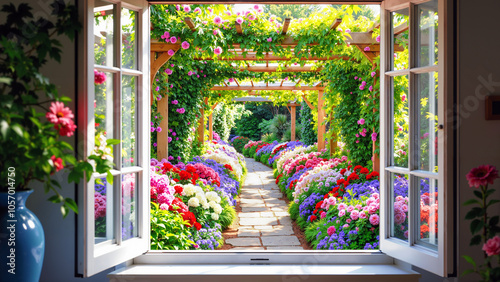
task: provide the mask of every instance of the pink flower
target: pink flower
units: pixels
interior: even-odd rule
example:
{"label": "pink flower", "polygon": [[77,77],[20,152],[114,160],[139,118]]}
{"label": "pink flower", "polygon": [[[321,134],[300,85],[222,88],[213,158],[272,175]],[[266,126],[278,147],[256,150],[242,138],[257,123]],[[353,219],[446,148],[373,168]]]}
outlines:
{"label": "pink flower", "polygon": [[368,46],[364,48],[364,51],[370,51],[370,46],[369,48]]}
{"label": "pink flower", "polygon": [[349,227],[349,224],[344,224],[343,226],[343,230],[344,229]]}
{"label": "pink flower", "polygon": [[217,55],[221,54],[222,52],[222,48],[221,47],[217,47],[214,49],[214,53]]}
{"label": "pink flower", "polygon": [[236,23],[241,24],[242,24],[244,20],[243,19],[242,17],[238,17],[236,20]]}
{"label": "pink flower", "polygon": [[156,130],[157,132],[161,132],[162,130],[162,128],[161,127],[157,127]]}
{"label": "pink flower", "polygon": [[228,81],[229,82],[231,83],[235,81],[234,80],[233,78],[229,78]]}
{"label": "pink flower", "polygon": [[[191,10],[190,6],[188,5],[184,5],[183,9],[184,9],[185,12],[190,12]],[[174,43],[176,42],[171,42]]]}
{"label": "pink flower", "polygon": [[351,219],[353,220],[357,220],[359,217],[359,211],[357,210],[353,210],[350,215]]}
{"label": "pink flower", "polygon": [[496,255],[500,254],[500,238],[498,235],[490,239],[483,245],[482,250],[485,251],[488,256]]}
{"label": "pink flower", "polygon": [[155,132],[156,129],[153,127],[150,128],[151,132]]}
{"label": "pink flower", "polygon": [[364,90],[364,85],[363,84],[359,86],[360,91],[361,90]]}
{"label": "pink flower", "polygon": [[158,85],[155,89],[155,91],[159,91],[159,87]]}
{"label": "pink flower", "polygon": [[103,84],[106,80],[107,78],[104,72],[100,72],[96,70],[94,70],[94,83],[97,85]]}
{"label": "pink flower", "polygon": [[213,21],[214,21],[215,24],[220,25],[222,22],[222,18],[220,16],[216,16]]}
{"label": "pink flower", "polygon": [[380,36],[379,34],[376,38],[376,41],[379,42],[380,42]]}
{"label": "pink flower", "polygon": [[379,220],[380,220],[379,216],[376,214],[372,214],[369,218],[370,224],[371,224],[375,226],[379,224]]}
{"label": "pink flower", "polygon": [[216,29],[214,30],[213,31],[214,36],[218,34],[219,31]]}
{"label": "pink flower", "polygon": [[372,133],[371,138],[372,136],[372,141],[376,141],[377,139],[377,133],[373,132],[375,133]]}
{"label": "pink flower", "polygon": [[201,14],[201,9],[198,7],[194,9],[194,12],[200,14]]}
{"label": "pink flower", "polygon": [[401,98],[402,98],[402,102],[404,102],[406,100],[406,96],[404,93]]}
{"label": "pink flower", "polygon": [[181,46],[183,49],[187,49],[191,46],[190,45],[187,41],[183,41],[185,42],[182,42]]}
{"label": "pink flower", "polygon": [[167,51],[169,52],[167,52],[169,56],[173,56],[175,53],[175,51],[171,49],[169,50]]}
{"label": "pink flower", "polygon": [[194,74],[192,71],[188,71],[188,76],[190,76]]}
{"label": "pink flower", "polygon": [[358,78],[356,75],[354,79],[357,80]]}
{"label": "pink flower", "polygon": [[260,9],[259,5],[254,5],[253,9],[254,7],[254,10],[259,10]]}
{"label": "pink flower", "polygon": [[362,125],[366,122],[365,121],[362,117],[361,119],[356,122],[360,125]]}
{"label": "pink flower", "polygon": [[170,42],[173,44],[177,42],[177,38],[174,36],[170,38]]}
{"label": "pink flower", "polygon": [[466,176],[467,179],[470,187],[474,187],[478,188],[478,187],[487,185],[489,182],[489,184],[493,184],[496,178],[499,178],[498,171],[495,166],[489,165],[483,165],[476,168],[473,168]]}
{"label": "pink flower", "polygon": [[57,172],[63,169],[64,168],[62,159],[60,158],[56,158],[54,154],[51,158],[54,168],[55,166],[56,172]]}
{"label": "pink flower", "polygon": [[158,95],[157,97],[157,101],[160,101],[162,99],[162,95]]}
{"label": "pink flower", "polygon": [[154,147],[157,147],[157,143],[155,141],[153,144]]}
{"label": "pink flower", "polygon": [[167,75],[171,75],[172,74],[172,70],[168,68],[166,70],[165,68],[165,73],[167,73]]}
{"label": "pink flower", "polygon": [[374,77],[376,74],[376,72],[371,72],[371,77]]}
{"label": "pink flower", "polygon": [[341,217],[342,217],[346,214],[346,210],[344,209],[340,210],[339,211],[338,216]]}
{"label": "pink flower", "polygon": [[331,225],[333,226],[328,227],[327,232],[329,236],[332,236],[336,231],[336,230],[335,226]]}
{"label": "pink flower", "polygon": [[163,35],[160,37],[163,39],[169,39],[170,35],[168,31],[165,31]]}
{"label": "pink flower", "polygon": [[272,42],[272,38],[270,36],[267,40],[268,42]]}
{"label": "pink flower", "polygon": [[367,216],[365,212],[364,211],[359,213],[359,218],[363,219],[368,217]]}
{"label": "pink flower", "polygon": [[373,86],[370,86],[369,89],[369,91],[373,91]]}
{"label": "pink flower", "polygon": [[177,109],[176,111],[181,114],[182,114],[186,111],[185,110],[184,108],[179,108],[181,109]]}
{"label": "pink flower", "polygon": [[346,29],[345,32],[350,33],[352,31],[350,29]]}
{"label": "pink flower", "polygon": [[425,133],[424,134],[421,138],[422,139],[427,138],[429,135],[429,133],[427,132]]}
{"label": "pink flower", "polygon": [[173,100],[171,103],[175,105],[179,104],[178,103],[178,101],[177,100]]}
{"label": "pink flower", "polygon": [[71,110],[67,107],[65,107],[64,103],[55,101],[57,102],[52,102],[50,107],[49,109],[50,111],[46,113],[46,116],[47,120],[55,125],[73,123],[72,118],[73,120],[74,116]]}

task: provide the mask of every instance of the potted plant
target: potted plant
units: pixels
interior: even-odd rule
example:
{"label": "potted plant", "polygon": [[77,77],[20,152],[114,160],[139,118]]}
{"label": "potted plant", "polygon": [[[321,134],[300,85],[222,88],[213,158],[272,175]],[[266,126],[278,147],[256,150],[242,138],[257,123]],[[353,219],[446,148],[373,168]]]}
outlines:
{"label": "potted plant", "polygon": [[93,155],[84,160],[78,160],[75,156],[75,149],[66,141],[68,137],[72,137],[77,126],[74,121],[74,114],[66,104],[72,100],[59,94],[56,87],[39,71],[50,60],[61,61],[61,43],[54,37],[63,35],[73,39],[80,27],[76,7],[61,0],[56,0],[52,5],[52,20],[41,18],[34,18],[31,7],[27,4],[8,4],[3,6],[0,12],[6,14],[5,22],[0,23],[0,177],[1,181],[0,188],[0,271],[5,275],[10,274],[9,281],[38,281],[41,272],[44,250],[44,232],[39,220],[33,213],[24,207],[26,199],[33,191],[29,189],[34,181],[43,182],[46,193],[51,193],[49,201],[60,204],[63,217],[67,216],[70,210],[79,212],[74,199],[63,197],[59,191],[63,178],[59,172],[64,169],[70,170],[67,181],[78,183],[85,177],[88,181],[93,172],[108,173],[114,164],[107,156],[112,145],[119,141],[111,139],[94,151]]}

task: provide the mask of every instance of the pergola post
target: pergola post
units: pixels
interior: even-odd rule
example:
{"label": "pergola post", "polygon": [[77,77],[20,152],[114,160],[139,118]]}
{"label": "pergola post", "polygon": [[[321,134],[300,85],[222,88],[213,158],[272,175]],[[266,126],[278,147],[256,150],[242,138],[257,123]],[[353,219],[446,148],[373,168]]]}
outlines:
{"label": "pergola post", "polygon": [[209,115],[208,119],[209,125],[209,140],[212,141],[213,139],[213,112]]}
{"label": "pergola post", "polygon": [[204,110],[203,105],[200,111],[200,117],[198,129],[198,139],[201,144],[202,146],[204,142],[204,133],[205,127],[204,114]]}
{"label": "pergola post", "polygon": [[324,124],[325,116],[324,102],[323,95],[323,90],[319,90],[318,93],[318,128],[317,143],[318,151],[325,149],[325,137],[326,125]]}
{"label": "pergola post", "polygon": [[[330,156],[332,156],[334,154],[338,144],[337,143],[337,138],[336,134],[333,130],[332,126],[330,126],[330,130],[332,130],[332,135],[329,141],[330,151]],[[330,125],[334,124],[333,123],[334,118],[333,117],[333,113],[330,117]],[[332,109],[332,113],[334,112],[335,108],[335,106],[333,106]]]}
{"label": "pergola post", "polygon": [[158,103],[157,106],[160,114],[163,118],[160,124],[162,131],[157,133],[157,158],[160,160],[164,158],[167,159],[168,157],[168,131],[169,133],[168,124],[168,100],[169,102],[168,92],[166,92],[164,96]]}
{"label": "pergola post", "polygon": [[296,126],[296,107],[297,106],[293,105],[291,107],[291,141],[295,141],[296,136],[295,132]]}

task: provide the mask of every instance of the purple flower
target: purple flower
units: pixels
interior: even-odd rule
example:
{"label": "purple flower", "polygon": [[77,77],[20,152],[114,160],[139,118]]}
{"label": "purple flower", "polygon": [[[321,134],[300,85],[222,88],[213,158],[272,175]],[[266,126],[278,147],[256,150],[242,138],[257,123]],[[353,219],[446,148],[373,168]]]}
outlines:
{"label": "purple flower", "polygon": [[179,156],[176,158],[179,160],[181,160],[181,157]]}
{"label": "purple flower", "polygon": [[365,121],[362,117],[361,119],[356,122],[360,125],[362,125],[366,122]]}
{"label": "purple flower", "polygon": [[170,137],[168,137],[168,142],[169,144],[172,140],[172,138]]}
{"label": "purple flower", "polygon": [[161,127],[157,127],[156,130],[157,132],[161,132],[162,130],[162,128]]}
{"label": "purple flower", "polygon": [[371,76],[374,77],[376,74],[376,72],[371,72]]}
{"label": "purple flower", "polygon": [[158,94],[157,101],[159,101],[163,98],[161,97],[163,96],[159,95]]}
{"label": "purple flower", "polygon": [[155,89],[155,91],[159,91],[159,87],[158,85]]}
{"label": "purple flower", "polygon": [[175,136],[176,136],[176,132],[172,132],[172,135]]}
{"label": "purple flower", "polygon": [[178,101],[177,100],[174,100],[173,99],[172,104],[177,105],[178,103]]}
{"label": "purple flower", "polygon": [[194,75],[193,74],[193,72],[192,71],[188,71],[188,76]]}
{"label": "purple flower", "polygon": [[151,132],[155,132],[156,129],[153,127],[151,127]]}
{"label": "purple flower", "polygon": [[170,88],[173,88],[173,84],[172,85],[171,83]]}
{"label": "purple flower", "polygon": [[168,159],[169,160],[173,160],[175,158],[173,156],[169,156]]}
{"label": "purple flower", "polygon": [[370,86],[369,89],[369,91],[373,91],[373,86]]}
{"label": "purple flower", "polygon": [[153,144],[154,147],[157,147],[157,143],[155,141]]}

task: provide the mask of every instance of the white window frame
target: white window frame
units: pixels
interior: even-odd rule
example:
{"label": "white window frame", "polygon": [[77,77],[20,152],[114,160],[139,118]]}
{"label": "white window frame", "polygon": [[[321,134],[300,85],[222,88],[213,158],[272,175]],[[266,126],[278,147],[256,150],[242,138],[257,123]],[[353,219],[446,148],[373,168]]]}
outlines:
{"label": "white window frame", "polygon": [[[79,37],[79,47],[83,47],[79,54],[78,61],[79,71],[82,83],[78,86],[78,136],[82,151],[82,158],[90,155],[94,147],[94,138],[95,134],[94,123],[94,69],[113,73],[113,98],[114,108],[113,126],[115,139],[122,139],[120,126],[122,115],[121,109],[122,75],[131,75],[136,77],[136,156],[137,166],[122,168],[121,163],[121,144],[115,146],[114,150],[116,167],[111,171],[114,176],[119,176],[131,173],[136,173],[136,196],[135,200],[137,216],[137,237],[121,241],[121,189],[119,183],[113,183],[114,196],[112,208],[114,237],[114,241],[109,240],[95,245],[94,200],[94,179],[106,176],[94,173],[88,183],[84,182],[79,185],[78,202],[80,209],[78,220],[78,261],[77,272],[84,277],[88,277],[116,265],[132,259],[148,251],[150,244],[149,205],[149,177],[150,151],[146,144],[150,144],[149,128],[143,126],[150,123],[150,74],[149,62],[150,38],[149,7],[146,0],[105,0],[116,7],[114,18],[114,63],[113,67],[105,66],[98,66],[94,64],[94,0],[80,1],[78,8],[83,12],[81,20],[83,24],[83,30]],[[121,30],[121,13],[123,7],[137,12],[136,46],[137,50],[137,70],[126,69],[121,66],[122,35]],[[115,177],[115,181],[120,181],[122,177]]]}
{"label": "white window frame", "polygon": [[[444,277],[453,272],[453,225],[452,172],[453,168],[452,155],[452,130],[453,126],[452,93],[450,89],[450,81],[444,79],[453,73],[449,68],[451,55],[444,53],[450,50],[450,43],[445,36],[447,31],[445,28],[451,18],[446,16],[450,5],[448,0],[438,0],[438,66],[423,67],[419,68],[414,66],[414,46],[417,25],[415,17],[415,6],[430,0],[418,0],[396,1],[387,0],[382,3],[381,10],[381,61],[380,71],[381,87],[380,91],[381,95],[380,108],[381,151],[380,158],[381,162],[380,183],[381,202],[380,250],[390,256]],[[391,212],[393,208],[391,198],[390,172],[409,174],[425,177],[425,173],[409,170],[400,170],[391,167],[392,143],[392,101],[393,97],[392,93],[391,78],[396,73],[410,76],[409,90],[409,101],[416,98],[411,97],[416,88],[412,83],[416,74],[428,71],[438,71],[438,124],[443,125],[443,129],[438,131],[438,179],[438,244],[437,251],[416,244],[417,239],[414,230],[420,226],[417,220],[419,212],[419,200],[411,196],[417,193],[412,188],[409,192],[410,198],[408,218],[409,222],[409,237],[407,242],[396,238],[391,238]],[[409,61],[409,70],[404,71],[391,71],[391,60],[392,56],[391,45],[392,26],[391,13],[404,8],[409,8]],[[411,166],[411,156],[415,156],[411,143],[414,138],[410,130],[410,137],[409,165]],[[410,112],[410,124],[415,121]]]}
{"label": "white window frame", "polygon": [[[78,271],[87,277],[133,258],[135,264],[149,265],[154,264],[288,264],[292,265],[357,264],[393,264],[395,258],[426,269],[443,276],[452,271],[452,261],[445,258],[450,257],[453,234],[443,232],[439,233],[439,249],[437,254],[430,252],[419,246],[405,246],[388,237],[389,208],[388,191],[381,189],[381,251],[348,251],[336,252],[302,251],[298,252],[292,251],[269,252],[265,251],[238,252],[226,251],[175,251],[163,252],[155,251],[149,252],[149,192],[144,188],[139,196],[144,209],[139,211],[139,233],[141,238],[126,241],[119,245],[110,245],[104,248],[97,248],[94,244],[93,215],[93,193],[94,189],[93,184],[80,189],[79,202],[81,208],[80,219],[79,234],[83,234],[78,245],[80,257]],[[439,204],[439,230],[453,230],[452,210],[453,206],[451,181],[453,176],[452,163],[452,119],[453,115],[444,116],[442,111],[446,106],[446,113],[452,112],[452,93],[444,89],[453,82],[443,81],[445,70],[448,77],[453,71],[449,62],[451,55],[444,55],[445,49],[450,50],[449,35],[444,28],[446,20],[449,25],[449,20],[446,16],[451,0],[439,0],[439,85],[440,101],[439,123],[445,124],[444,134],[440,133],[439,145],[444,156],[439,156],[440,177]],[[85,11],[83,20],[84,28],[80,37],[84,51],[79,53],[79,64],[84,84],[79,86],[78,104],[79,112],[79,139],[83,145],[83,152],[87,156],[94,146],[94,135],[93,128],[86,128],[86,124],[94,124],[92,111],[94,98],[93,71],[94,66],[93,47],[93,12],[94,0],[80,1],[79,10]],[[136,148],[143,151],[141,164],[149,166],[149,154],[150,134],[141,124],[149,124],[150,120],[149,110],[150,76],[149,55],[150,40],[149,33],[149,8],[146,0],[106,0],[117,4],[128,3],[142,8],[140,26],[143,37],[138,39],[138,55],[143,77],[142,82],[138,84],[139,93],[137,97],[142,99],[138,106],[143,110],[138,122],[138,135],[143,137]],[[381,6],[381,37],[386,40],[381,41],[381,94],[389,89],[384,73],[388,68],[389,45],[391,28],[387,20],[390,14],[387,10],[392,3],[407,5],[404,0],[385,0]],[[387,115],[388,103],[386,95],[381,95],[380,109],[381,113],[381,144],[386,144],[389,127]],[[382,168],[388,166],[387,150],[381,145],[381,160]],[[144,187],[148,187],[149,169],[144,168],[142,180]],[[386,173],[381,173],[381,187],[386,187]],[[424,0],[407,0],[415,2],[427,2]],[[400,8],[391,7],[392,11]],[[180,4],[188,2],[180,0]]]}

